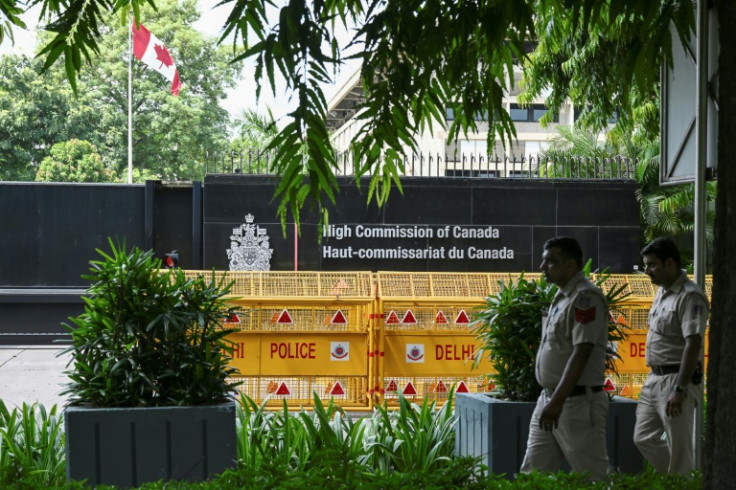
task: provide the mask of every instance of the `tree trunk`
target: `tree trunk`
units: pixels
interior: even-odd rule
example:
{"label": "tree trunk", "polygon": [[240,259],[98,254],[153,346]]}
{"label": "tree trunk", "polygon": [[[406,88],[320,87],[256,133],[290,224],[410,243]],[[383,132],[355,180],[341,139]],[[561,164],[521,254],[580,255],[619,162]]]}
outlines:
{"label": "tree trunk", "polygon": [[736,169],[736,146],[733,141],[736,131],[736,92],[736,38],[733,28],[736,24],[736,3],[731,0],[716,1],[720,27],[719,90],[718,94],[719,110],[718,145],[718,191],[716,203],[713,288],[711,306],[707,402],[706,441],[704,453],[704,487],[715,489],[733,487],[734,451],[736,444],[736,383],[733,379],[736,368],[736,332],[730,334],[728,328],[736,328],[736,257],[733,252],[736,248]]}

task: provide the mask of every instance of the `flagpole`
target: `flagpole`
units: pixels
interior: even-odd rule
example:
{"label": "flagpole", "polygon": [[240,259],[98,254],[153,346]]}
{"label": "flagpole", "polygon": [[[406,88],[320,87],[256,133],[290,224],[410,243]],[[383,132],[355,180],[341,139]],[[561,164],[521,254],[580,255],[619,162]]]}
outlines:
{"label": "flagpole", "polygon": [[129,52],[128,75],[128,182],[130,185],[133,181],[132,174],[133,153],[132,146],[132,59],[133,55],[132,42],[132,25],[128,26],[129,38],[129,47],[128,52]]}

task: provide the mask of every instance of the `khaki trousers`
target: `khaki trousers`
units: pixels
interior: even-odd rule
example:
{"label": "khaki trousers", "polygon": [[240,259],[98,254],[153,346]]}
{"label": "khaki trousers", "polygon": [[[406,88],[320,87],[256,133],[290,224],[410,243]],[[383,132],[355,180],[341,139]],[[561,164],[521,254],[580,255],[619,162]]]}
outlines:
{"label": "khaki trousers", "polygon": [[563,460],[567,461],[574,472],[587,473],[594,479],[600,479],[611,472],[606,445],[606,426],[609,401],[606,392],[592,393],[566,398],[557,427],[550,432],[545,431],[539,427],[539,415],[549,399],[544,390],[538,399],[531,421],[526,453],[520,471],[527,474],[533,470],[555,472],[559,471]]}
{"label": "khaki trousers", "polygon": [[666,403],[676,384],[677,374],[659,375],[651,373],[647,378],[642,388],[638,402],[634,435],[634,442],[647,461],[660,473],[689,474],[694,468],[694,453],[693,438],[695,410],[701,397],[701,386],[689,385],[680,415],[676,417],[666,417]]}

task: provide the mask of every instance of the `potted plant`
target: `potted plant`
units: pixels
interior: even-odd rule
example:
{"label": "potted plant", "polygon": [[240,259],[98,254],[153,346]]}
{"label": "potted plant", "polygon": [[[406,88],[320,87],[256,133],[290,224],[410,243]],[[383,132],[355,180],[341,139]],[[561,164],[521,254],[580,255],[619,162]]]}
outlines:
{"label": "potted plant", "polygon": [[[456,394],[456,451],[458,455],[480,456],[492,472],[513,476],[519,469],[525,453],[530,420],[541,389],[536,380],[534,368],[535,357],[541,341],[542,312],[550,306],[558,287],[542,278],[527,280],[523,273],[518,279],[507,284],[500,282],[501,289],[497,294],[488,296],[483,306],[476,311],[472,327],[481,345],[474,361],[476,367],[485,355],[494,367],[495,373],[488,375],[493,390],[487,394]],[[633,445],[633,430],[636,402],[614,396],[609,411],[607,432],[609,457],[612,465],[624,471],[633,472],[643,469],[643,460]],[[625,326],[611,316],[609,322],[609,344],[607,360],[607,370],[614,370],[614,362],[618,357],[615,347],[616,343],[625,339]],[[605,284],[610,275],[605,271],[594,278],[592,282],[603,289],[610,308],[626,297],[622,293],[624,286],[606,288]],[[590,277],[591,260],[584,267],[585,276]]]}
{"label": "potted plant", "polygon": [[102,258],[91,262],[90,273],[83,277],[91,282],[84,298],[85,311],[65,325],[72,337],[68,375],[71,381],[64,393],[70,395],[69,406],[65,409],[67,477],[74,480],[87,479],[90,484],[139,485],[144,482],[165,479],[203,480],[235,465],[236,454],[234,385],[229,380],[235,369],[228,367],[227,345],[223,337],[231,331],[221,328],[222,322],[231,312],[224,298],[232,285],[202,277],[188,278],[180,269],[160,270],[161,264],[152,251],[128,250],[110,241],[111,254],[98,250]]}

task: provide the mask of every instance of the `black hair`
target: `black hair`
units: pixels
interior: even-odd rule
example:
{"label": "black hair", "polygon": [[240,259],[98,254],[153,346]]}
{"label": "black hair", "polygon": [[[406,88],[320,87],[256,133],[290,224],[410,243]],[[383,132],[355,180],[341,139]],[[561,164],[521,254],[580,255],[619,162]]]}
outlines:
{"label": "black hair", "polygon": [[543,248],[545,250],[555,247],[560,249],[561,255],[565,258],[574,260],[578,268],[582,269],[583,265],[583,252],[579,243],[575,238],[563,236],[555,237],[549,239],[544,243]]}
{"label": "black hair", "polygon": [[682,267],[680,254],[676,245],[672,239],[668,237],[660,237],[655,239],[641,250],[641,255],[654,255],[663,263],[669,258],[673,259],[678,269]]}

